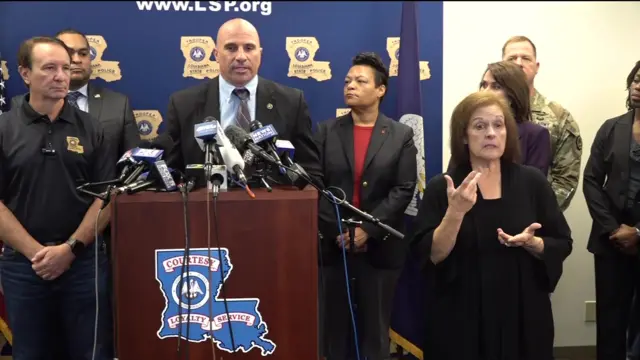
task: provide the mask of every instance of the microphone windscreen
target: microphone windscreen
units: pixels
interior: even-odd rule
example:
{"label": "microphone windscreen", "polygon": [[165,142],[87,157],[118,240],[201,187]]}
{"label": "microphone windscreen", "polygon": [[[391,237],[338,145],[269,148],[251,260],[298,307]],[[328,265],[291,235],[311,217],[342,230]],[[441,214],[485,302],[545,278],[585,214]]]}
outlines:
{"label": "microphone windscreen", "polygon": [[252,141],[249,135],[241,128],[235,125],[229,125],[224,131],[224,133],[232,144],[243,154],[247,149],[246,145],[247,141]]}

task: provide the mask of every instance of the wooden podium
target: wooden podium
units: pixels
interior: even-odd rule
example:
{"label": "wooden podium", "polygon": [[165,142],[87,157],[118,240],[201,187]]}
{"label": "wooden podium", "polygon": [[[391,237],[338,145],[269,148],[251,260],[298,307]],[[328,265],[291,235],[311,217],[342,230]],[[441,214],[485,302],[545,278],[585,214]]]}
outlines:
{"label": "wooden podium", "polygon": [[[265,359],[302,360],[318,359],[317,216],[318,191],[309,187],[301,191],[292,187],[274,187],[271,193],[263,189],[253,190],[256,196],[252,199],[242,188],[220,193],[215,210],[212,196],[203,189],[188,193],[190,236],[189,277],[182,269],[185,244],[184,207],[181,193],[142,193],[118,196],[112,200],[112,221],[114,290],[115,306],[114,315],[115,337],[119,360],[163,360],[186,359],[185,352],[188,346],[189,360],[213,359],[214,347],[217,359]],[[211,252],[207,252],[207,196],[210,208]],[[226,308],[220,290],[222,269],[225,277]],[[232,345],[228,323],[232,324],[235,352],[230,352]],[[218,253],[218,243],[223,252],[221,262]],[[192,341],[185,341],[188,327]],[[192,306],[189,317],[187,311],[190,297]],[[217,217],[217,230],[214,221],[214,209]],[[183,355],[178,357],[178,342]],[[215,345],[208,335],[213,332]]]}

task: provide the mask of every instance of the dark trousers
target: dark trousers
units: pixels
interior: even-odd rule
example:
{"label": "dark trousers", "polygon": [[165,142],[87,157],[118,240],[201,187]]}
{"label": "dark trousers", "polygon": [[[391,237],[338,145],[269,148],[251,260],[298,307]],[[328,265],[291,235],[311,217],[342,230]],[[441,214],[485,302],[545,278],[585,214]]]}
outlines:
{"label": "dark trousers", "polygon": [[[31,262],[22,255],[11,249],[5,249],[0,261],[1,276],[9,325],[13,334],[13,360],[51,360],[60,358],[60,352],[64,351],[68,360],[92,360],[96,319],[95,246],[89,246],[84,254],[74,260],[70,268],[58,278],[52,281],[43,280],[33,271]],[[105,253],[101,251],[98,257],[98,306],[97,340],[95,350],[95,360],[109,360],[112,339],[107,322],[111,311],[106,295],[107,265]]]}
{"label": "dark trousers", "polygon": [[[391,313],[395,288],[401,269],[380,269],[372,267],[368,262],[365,254],[360,254],[348,259],[348,265],[349,277],[356,279],[351,290],[351,299],[357,305],[353,308],[356,324],[360,360],[380,360],[389,359],[390,354],[389,331]],[[351,314],[347,292],[344,263],[321,267],[320,299],[321,349],[323,356],[328,360],[339,360],[356,359],[355,345]]]}
{"label": "dark trousers", "polygon": [[627,356],[627,350],[635,338],[634,329],[630,328],[632,324],[632,304],[634,295],[640,288],[640,263],[637,257],[617,252],[600,255],[594,255],[595,267],[596,297],[597,360],[625,360]]}
{"label": "dark trousers", "polygon": [[633,303],[630,322],[631,321],[628,332],[628,356],[629,360],[640,360],[640,293],[636,290]]}

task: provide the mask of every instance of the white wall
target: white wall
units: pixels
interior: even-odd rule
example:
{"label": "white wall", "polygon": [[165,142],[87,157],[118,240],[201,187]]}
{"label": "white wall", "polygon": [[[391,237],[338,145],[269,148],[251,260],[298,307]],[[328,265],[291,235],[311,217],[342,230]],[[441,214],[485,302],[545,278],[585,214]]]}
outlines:
{"label": "white wall", "polygon": [[[640,2],[561,2],[557,3],[533,2],[504,3],[484,2],[473,3],[461,2],[444,2],[443,165],[449,162],[449,127],[451,113],[458,102],[475,90],[488,63],[501,60],[501,47],[510,36],[526,35],[536,44],[540,68],[534,84],[543,95],[558,102],[570,111],[579,124],[583,140],[582,170],[584,169],[595,134],[603,121],[626,112],[625,103],[626,96],[625,85],[626,77],[640,57]],[[578,191],[565,215],[573,231],[574,250],[565,263],[565,272],[552,299],[556,328],[556,346],[576,346],[595,345],[595,323],[584,323],[585,301],[595,299],[593,261],[586,248],[591,222],[582,191],[582,175]]]}

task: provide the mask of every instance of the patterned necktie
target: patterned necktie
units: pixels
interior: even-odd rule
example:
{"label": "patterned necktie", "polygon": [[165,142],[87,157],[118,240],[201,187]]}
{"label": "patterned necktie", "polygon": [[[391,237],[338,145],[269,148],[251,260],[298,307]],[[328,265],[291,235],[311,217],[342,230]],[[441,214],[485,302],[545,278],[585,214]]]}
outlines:
{"label": "patterned necktie", "polygon": [[79,109],[80,109],[78,103],[77,105],[77,101],[82,94],[80,92],[76,91],[71,91],[73,92],[68,93],[67,98],[68,98],[68,102],[73,106]]}
{"label": "patterned necktie", "polygon": [[248,102],[250,94],[248,90],[244,88],[240,89],[234,89],[233,94],[237,96],[241,101],[241,102],[236,114],[236,121],[241,128],[248,132],[250,131],[251,116],[249,111]]}

